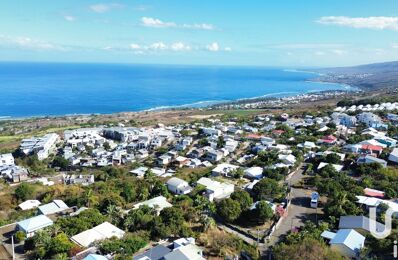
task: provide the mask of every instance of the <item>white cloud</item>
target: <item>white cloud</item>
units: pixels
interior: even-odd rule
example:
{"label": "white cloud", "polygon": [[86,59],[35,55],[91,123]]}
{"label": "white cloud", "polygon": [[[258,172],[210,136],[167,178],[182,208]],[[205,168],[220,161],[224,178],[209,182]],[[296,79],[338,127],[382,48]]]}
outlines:
{"label": "white cloud", "polygon": [[77,20],[77,18],[73,16],[69,15],[65,15],[64,18],[65,20],[69,22],[73,22]]}
{"label": "white cloud", "polygon": [[174,43],[170,46],[171,50],[176,51],[187,51],[191,50],[191,47],[190,46],[185,44],[181,42],[177,42],[175,43]]}
{"label": "white cloud", "polygon": [[136,44],[134,43],[130,45],[130,48],[134,50],[138,50],[142,48],[141,47],[139,44]]}
{"label": "white cloud", "polygon": [[166,22],[156,18],[148,17],[142,17],[141,20],[141,25],[146,27],[161,28],[180,28],[187,29],[208,30],[214,30],[215,28],[212,24],[208,24],[204,23],[200,24],[186,24],[180,25],[174,22]]}
{"label": "white cloud", "polygon": [[146,53],[163,52],[169,51],[170,52],[180,52],[201,51],[206,50],[212,52],[216,52],[220,51],[231,52],[233,48],[227,47],[222,48],[216,41],[210,44],[205,46],[195,45],[193,46],[183,42],[177,41],[179,42],[166,43],[162,41],[158,41],[160,42],[156,42],[149,44],[141,44],[133,43],[129,45],[129,50],[136,52],[140,51],[140,54]]}
{"label": "white cloud", "polygon": [[317,51],[316,50],[315,55],[320,56],[322,56],[326,54],[325,52],[321,51]]}
{"label": "white cloud", "polygon": [[176,27],[176,24],[172,22],[164,22],[159,19],[157,19],[149,17],[142,17],[141,20],[142,25],[148,27],[164,28],[171,27]]}
{"label": "white cloud", "polygon": [[164,50],[168,49],[168,46],[162,42],[158,42],[151,44],[149,47],[149,49],[154,50]]}
{"label": "white cloud", "polygon": [[214,52],[218,52],[220,49],[220,47],[218,43],[216,42],[214,42],[206,46],[206,49],[209,51]]}
{"label": "white cloud", "polygon": [[316,21],[321,24],[330,25],[336,25],[349,27],[356,28],[362,28],[380,30],[386,30],[384,29],[393,30],[398,30],[398,17],[386,17],[382,16],[376,17],[359,17],[355,18],[343,16],[325,16]]}
{"label": "white cloud", "polygon": [[340,48],[345,46],[341,44],[323,43],[319,44],[317,43],[296,43],[292,44],[286,44],[274,45],[270,46],[271,48],[278,49],[321,49]]}
{"label": "white cloud", "polygon": [[28,37],[12,37],[8,36],[0,35],[0,46],[30,50],[35,50],[42,51],[46,50],[51,51],[64,51],[68,50],[64,46],[58,45],[44,41],[30,38]]}
{"label": "white cloud", "polygon": [[107,3],[109,4],[99,3],[101,4],[96,4],[89,6],[89,9],[94,12],[99,13],[105,13],[115,9],[120,9],[124,7],[124,5],[117,3]]}
{"label": "white cloud", "polygon": [[395,43],[391,45],[391,48],[396,49],[398,49],[398,44],[396,43]]}
{"label": "white cloud", "polygon": [[192,24],[194,25],[186,24],[182,25],[182,28],[193,29],[209,30],[213,30],[215,29],[213,25],[211,24],[201,23],[203,24]]}

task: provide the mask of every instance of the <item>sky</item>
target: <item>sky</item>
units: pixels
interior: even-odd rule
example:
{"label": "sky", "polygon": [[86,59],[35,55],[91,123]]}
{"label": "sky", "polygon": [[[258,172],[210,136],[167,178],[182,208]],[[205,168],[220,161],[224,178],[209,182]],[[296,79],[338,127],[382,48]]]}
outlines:
{"label": "sky", "polygon": [[344,66],[387,61],[398,60],[398,0],[235,0],[117,0],[113,1],[99,0],[1,0],[0,5],[0,61],[71,62],[79,62],[212,65],[302,67]]}

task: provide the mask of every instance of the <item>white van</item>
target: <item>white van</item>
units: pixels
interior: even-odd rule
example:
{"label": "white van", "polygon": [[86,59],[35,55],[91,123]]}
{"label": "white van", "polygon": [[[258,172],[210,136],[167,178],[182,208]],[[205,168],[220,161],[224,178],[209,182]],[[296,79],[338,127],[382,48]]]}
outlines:
{"label": "white van", "polygon": [[311,200],[310,204],[311,208],[317,208],[318,205],[319,195],[317,192],[313,192],[311,195]]}

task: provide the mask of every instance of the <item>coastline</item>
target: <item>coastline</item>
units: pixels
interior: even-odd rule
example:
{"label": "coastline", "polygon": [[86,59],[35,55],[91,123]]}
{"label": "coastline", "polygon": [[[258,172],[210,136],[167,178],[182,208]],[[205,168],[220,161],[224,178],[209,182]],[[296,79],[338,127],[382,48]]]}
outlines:
{"label": "coastline", "polygon": [[[147,109],[135,111],[123,111],[111,113],[79,113],[73,114],[51,115],[41,115],[17,117],[7,116],[0,116],[0,122],[5,121],[20,121],[24,120],[47,119],[67,118],[99,116],[113,116],[123,114],[141,114],[161,112],[165,112],[205,110],[210,110],[219,109],[227,106],[246,105],[260,102],[264,103],[287,100],[293,101],[298,100],[303,100],[303,97],[310,96],[318,96],[320,99],[343,94],[359,92],[359,89],[353,88],[354,89],[336,90],[314,90],[303,93],[295,92],[279,92],[271,93],[260,96],[248,98],[241,98],[233,100],[217,100],[201,101],[189,104],[170,106],[163,106]],[[347,85],[347,88],[352,88],[350,85],[344,84],[339,85]],[[319,82],[326,84],[333,84],[335,83]],[[293,95],[284,95],[286,94],[295,94]]]}

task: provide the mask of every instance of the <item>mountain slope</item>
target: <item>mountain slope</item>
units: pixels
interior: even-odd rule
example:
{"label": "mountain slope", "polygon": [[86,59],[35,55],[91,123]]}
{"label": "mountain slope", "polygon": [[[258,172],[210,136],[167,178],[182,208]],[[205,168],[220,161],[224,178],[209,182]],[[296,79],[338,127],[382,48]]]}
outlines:
{"label": "mountain slope", "polygon": [[314,80],[319,81],[341,83],[350,85],[365,89],[398,88],[398,61],[394,61],[392,62],[378,63],[349,67],[327,68],[317,70],[317,72],[324,74]]}

